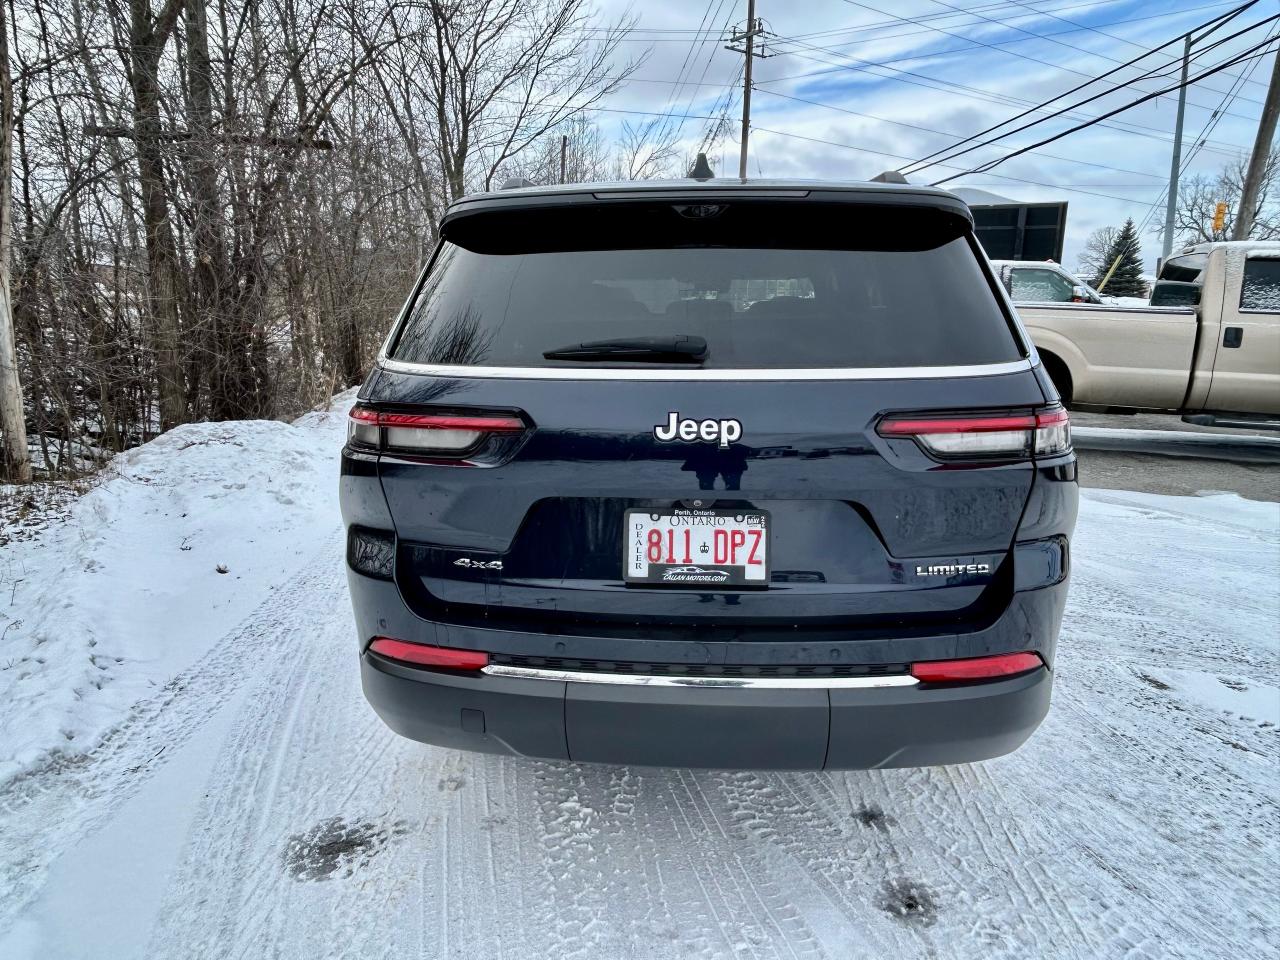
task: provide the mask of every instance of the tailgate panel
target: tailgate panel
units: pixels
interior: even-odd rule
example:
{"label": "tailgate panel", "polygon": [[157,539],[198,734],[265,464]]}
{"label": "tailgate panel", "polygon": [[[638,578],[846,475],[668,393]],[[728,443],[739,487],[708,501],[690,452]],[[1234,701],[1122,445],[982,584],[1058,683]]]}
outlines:
{"label": "tailgate panel", "polygon": [[[997,579],[1032,488],[1034,469],[1029,462],[959,469],[935,463],[909,441],[885,441],[873,427],[889,411],[1014,408],[1043,404],[1044,397],[1032,373],[907,380],[783,381],[629,381],[622,370],[618,380],[446,379],[378,371],[365,390],[387,401],[522,409],[536,427],[511,460],[496,467],[450,466],[383,455],[378,469],[401,545],[396,573],[407,596],[422,598],[432,618],[448,615],[448,606],[610,619],[670,617],[673,622],[729,616],[799,624],[834,618],[932,616],[971,609]],[[623,515],[629,507],[668,507],[695,502],[767,510],[771,516],[772,580],[768,589],[625,585],[622,578]],[[652,428],[667,421],[669,410],[695,418],[735,418],[742,423],[743,437],[724,450],[714,443],[659,443]],[[932,564],[987,564],[988,575],[920,576],[915,567]],[[459,559],[501,560],[502,570],[460,568]]]}

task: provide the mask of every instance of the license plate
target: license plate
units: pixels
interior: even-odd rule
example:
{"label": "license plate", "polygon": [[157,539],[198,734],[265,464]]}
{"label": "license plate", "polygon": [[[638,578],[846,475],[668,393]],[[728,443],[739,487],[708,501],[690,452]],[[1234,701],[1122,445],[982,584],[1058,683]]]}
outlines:
{"label": "license plate", "polygon": [[635,509],[626,512],[624,544],[624,580],[629,583],[681,586],[738,586],[767,585],[769,581],[769,517],[766,512],[757,510],[671,508],[658,511]]}

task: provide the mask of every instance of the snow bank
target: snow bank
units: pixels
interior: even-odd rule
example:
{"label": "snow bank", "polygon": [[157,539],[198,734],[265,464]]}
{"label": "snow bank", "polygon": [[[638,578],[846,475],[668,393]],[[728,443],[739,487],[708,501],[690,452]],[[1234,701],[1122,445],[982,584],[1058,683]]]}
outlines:
{"label": "snow bank", "polygon": [[211,644],[252,611],[279,584],[306,564],[340,526],[337,499],[338,457],[351,396],[342,395],[328,412],[309,414],[293,424],[265,421],[190,424],[113,459],[94,488],[71,504],[65,519],[0,549],[0,782],[58,750],[72,755],[88,748],[136,702],[199,658]]}

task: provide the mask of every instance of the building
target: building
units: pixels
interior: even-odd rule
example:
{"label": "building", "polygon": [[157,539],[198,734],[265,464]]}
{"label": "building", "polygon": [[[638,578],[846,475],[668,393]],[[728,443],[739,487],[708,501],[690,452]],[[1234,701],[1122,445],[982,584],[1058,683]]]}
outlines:
{"label": "building", "polygon": [[1005,260],[1062,261],[1067,212],[1067,202],[1023,203],[981,189],[961,187],[951,190],[969,205],[973,213],[977,237],[990,259]]}

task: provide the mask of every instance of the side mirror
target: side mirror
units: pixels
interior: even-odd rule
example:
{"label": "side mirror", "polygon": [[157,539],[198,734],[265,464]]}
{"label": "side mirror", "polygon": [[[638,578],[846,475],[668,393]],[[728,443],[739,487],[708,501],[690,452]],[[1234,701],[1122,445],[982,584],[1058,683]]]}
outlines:
{"label": "side mirror", "polygon": [[1089,302],[1089,298],[1083,286],[1081,285],[1073,285],[1071,293],[1071,302],[1078,303]]}
{"label": "side mirror", "polygon": [[1151,306],[1198,306],[1200,303],[1202,288],[1200,284],[1182,281],[1160,280],[1153,285],[1149,302]]}

